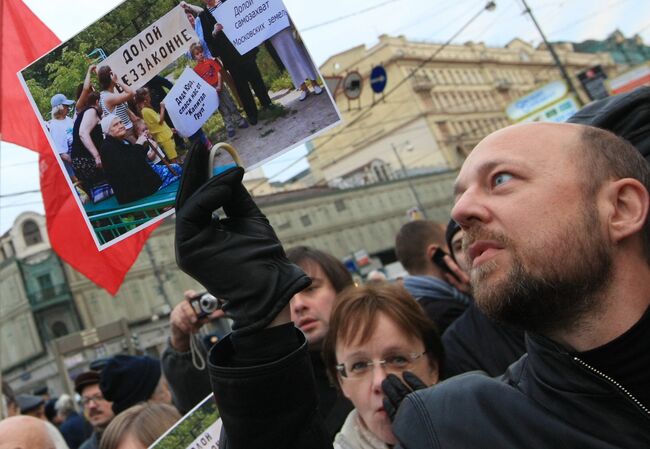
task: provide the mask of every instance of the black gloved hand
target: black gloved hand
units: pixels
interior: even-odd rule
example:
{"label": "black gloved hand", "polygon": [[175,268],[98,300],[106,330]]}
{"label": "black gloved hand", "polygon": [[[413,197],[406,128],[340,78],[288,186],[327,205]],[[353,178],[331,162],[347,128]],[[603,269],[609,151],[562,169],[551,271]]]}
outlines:
{"label": "black gloved hand", "polygon": [[[311,281],[300,268],[289,262],[273,229],[241,183],[245,171],[240,168],[234,168],[208,180],[207,153],[203,148],[192,148],[186,160],[176,206],[176,259],[180,268],[203,285],[213,295],[224,301],[223,310],[233,321],[232,331],[241,335],[266,327],[286,305],[293,295],[310,285]],[[228,218],[219,220],[212,212],[222,206]]]}
{"label": "black gloved hand", "polygon": [[427,388],[427,385],[422,382],[416,375],[408,371],[404,371],[402,374],[404,382],[397,376],[393,374],[389,374],[382,382],[382,389],[384,393],[383,404],[384,408],[390,419],[392,421],[403,399],[411,392],[422,389]]}

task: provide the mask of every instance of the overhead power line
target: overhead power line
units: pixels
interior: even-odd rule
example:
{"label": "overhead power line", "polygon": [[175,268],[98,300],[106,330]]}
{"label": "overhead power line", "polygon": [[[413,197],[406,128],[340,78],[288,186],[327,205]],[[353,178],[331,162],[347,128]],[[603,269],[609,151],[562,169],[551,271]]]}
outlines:
{"label": "overhead power line", "polygon": [[377,9],[386,5],[391,4],[395,4],[397,0],[388,0],[376,5],[354,12],[317,24],[309,26],[300,30],[301,32],[305,32],[327,25],[349,18],[358,15],[365,13],[372,10]]}
{"label": "overhead power line", "polygon": [[6,198],[19,196],[23,195],[28,194],[40,193],[40,190],[27,190],[29,191],[12,192],[14,193],[4,194],[0,195],[0,198]]}

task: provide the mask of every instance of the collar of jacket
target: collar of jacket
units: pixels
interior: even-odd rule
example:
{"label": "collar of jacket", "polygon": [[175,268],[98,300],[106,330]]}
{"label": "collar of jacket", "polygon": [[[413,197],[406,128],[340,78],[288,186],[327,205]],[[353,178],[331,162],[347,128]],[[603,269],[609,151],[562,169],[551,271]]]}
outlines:
{"label": "collar of jacket", "polygon": [[[527,354],[507,370],[502,379],[524,392],[527,396],[556,416],[561,416],[578,428],[597,433],[599,429],[630,429],[630,423],[637,423],[640,429],[650,426],[650,414],[640,407],[611,379],[607,379],[587,367],[579,358],[557,343],[543,336],[526,333],[526,342]],[[599,410],[608,411],[605,413],[594,413]]]}

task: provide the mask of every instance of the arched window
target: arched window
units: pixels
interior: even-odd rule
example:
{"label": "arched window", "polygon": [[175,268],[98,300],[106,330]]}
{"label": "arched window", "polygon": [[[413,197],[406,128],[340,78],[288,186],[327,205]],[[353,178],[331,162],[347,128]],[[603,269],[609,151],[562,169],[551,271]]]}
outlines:
{"label": "arched window", "polygon": [[42,237],[38,225],[32,220],[28,220],[23,223],[22,230],[24,240],[27,246],[30,246],[42,242]]}
{"label": "arched window", "polygon": [[61,321],[57,321],[53,323],[52,328],[52,333],[54,336],[54,338],[58,338],[67,335],[69,332],[67,327],[66,324]]}

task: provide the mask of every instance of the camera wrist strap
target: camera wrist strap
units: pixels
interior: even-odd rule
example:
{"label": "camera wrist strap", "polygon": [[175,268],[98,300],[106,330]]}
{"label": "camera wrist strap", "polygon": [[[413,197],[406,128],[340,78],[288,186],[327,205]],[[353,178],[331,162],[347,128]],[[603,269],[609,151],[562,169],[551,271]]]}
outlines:
{"label": "camera wrist strap", "polygon": [[190,350],[193,364],[196,369],[201,371],[205,369],[206,365],[205,359],[198,347],[199,344],[197,335],[192,333],[190,336]]}

